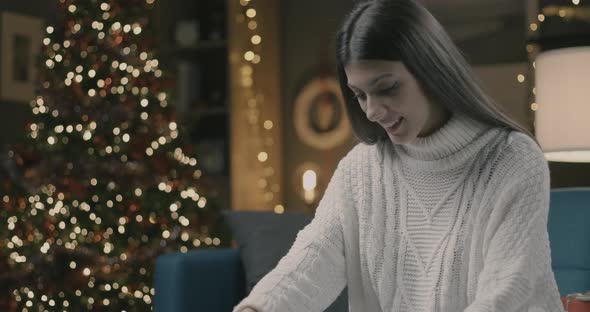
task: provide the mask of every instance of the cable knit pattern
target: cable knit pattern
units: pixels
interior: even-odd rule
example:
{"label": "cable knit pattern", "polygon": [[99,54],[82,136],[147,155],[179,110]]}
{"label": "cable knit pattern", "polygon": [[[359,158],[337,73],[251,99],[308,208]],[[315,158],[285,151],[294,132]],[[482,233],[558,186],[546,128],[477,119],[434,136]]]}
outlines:
{"label": "cable knit pattern", "polygon": [[440,129],[428,137],[420,138],[407,145],[394,145],[387,140],[374,145],[359,144],[342,159],[333,175],[311,223],[298,233],[295,243],[274,269],[259,282],[248,296],[234,308],[234,312],[250,307],[260,312],[289,311],[323,311],[332,303],[344,287],[348,286],[349,310],[355,312],[385,311],[390,312],[420,311],[437,312],[512,312],[550,312],[563,311],[551,266],[547,224],[549,201],[549,170],[542,152],[532,139],[521,133],[488,126],[457,113]]}

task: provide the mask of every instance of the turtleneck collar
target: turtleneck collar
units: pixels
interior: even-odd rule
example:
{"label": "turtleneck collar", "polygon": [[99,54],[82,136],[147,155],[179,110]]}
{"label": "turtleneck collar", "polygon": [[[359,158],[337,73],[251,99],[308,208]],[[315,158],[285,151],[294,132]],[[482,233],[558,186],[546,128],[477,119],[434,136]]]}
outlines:
{"label": "turtleneck collar", "polygon": [[402,156],[407,156],[418,160],[431,161],[445,158],[457,152],[465,147],[471,142],[483,134],[483,132],[491,127],[488,125],[469,117],[463,113],[454,113],[443,126],[430,135],[425,137],[419,137],[409,144],[393,144]]}

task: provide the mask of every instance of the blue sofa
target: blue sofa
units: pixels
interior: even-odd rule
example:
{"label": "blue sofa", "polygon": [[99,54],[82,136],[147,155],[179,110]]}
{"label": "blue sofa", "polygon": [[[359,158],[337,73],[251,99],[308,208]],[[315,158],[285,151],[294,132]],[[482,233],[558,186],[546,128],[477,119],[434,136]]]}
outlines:
{"label": "blue sofa", "polygon": [[552,266],[561,296],[579,292],[583,293],[590,290],[590,188],[565,188],[552,190],[548,222],[548,230],[551,248],[552,260]]}
{"label": "blue sofa", "polygon": [[156,262],[155,281],[156,295],[154,301],[155,311],[169,312],[230,311],[245,295],[245,276],[238,251],[234,249],[204,249],[200,250],[193,250],[186,253],[171,253],[160,256]]}
{"label": "blue sofa", "polygon": [[[221,312],[230,311],[245,295],[245,278],[238,251],[231,249],[191,250],[187,253],[173,253],[162,255],[157,259],[155,275],[155,285],[156,293],[154,303],[156,312],[184,312],[193,311]],[[559,289],[562,296],[572,293],[590,291],[590,188],[552,189],[548,229],[552,253],[552,263]]]}

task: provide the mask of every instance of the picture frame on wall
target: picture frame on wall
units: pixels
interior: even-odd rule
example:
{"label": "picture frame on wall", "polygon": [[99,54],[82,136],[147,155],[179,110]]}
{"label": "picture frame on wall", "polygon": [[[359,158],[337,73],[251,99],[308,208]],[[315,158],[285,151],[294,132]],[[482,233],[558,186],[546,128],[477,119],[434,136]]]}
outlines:
{"label": "picture frame on wall", "polygon": [[34,99],[35,93],[37,59],[41,52],[41,46],[43,38],[43,27],[44,23],[42,19],[37,17],[24,15],[12,12],[2,12],[0,18],[0,43],[1,47],[0,51],[0,101],[29,102]]}

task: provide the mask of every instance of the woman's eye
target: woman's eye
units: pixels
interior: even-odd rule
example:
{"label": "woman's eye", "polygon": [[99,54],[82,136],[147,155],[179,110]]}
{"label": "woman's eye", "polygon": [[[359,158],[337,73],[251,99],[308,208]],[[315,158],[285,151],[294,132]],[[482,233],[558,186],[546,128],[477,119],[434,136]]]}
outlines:
{"label": "woman's eye", "polygon": [[397,91],[399,83],[398,85],[397,81],[395,84],[388,88],[380,90],[381,95],[382,94],[386,94],[386,95],[394,93],[396,91]]}

